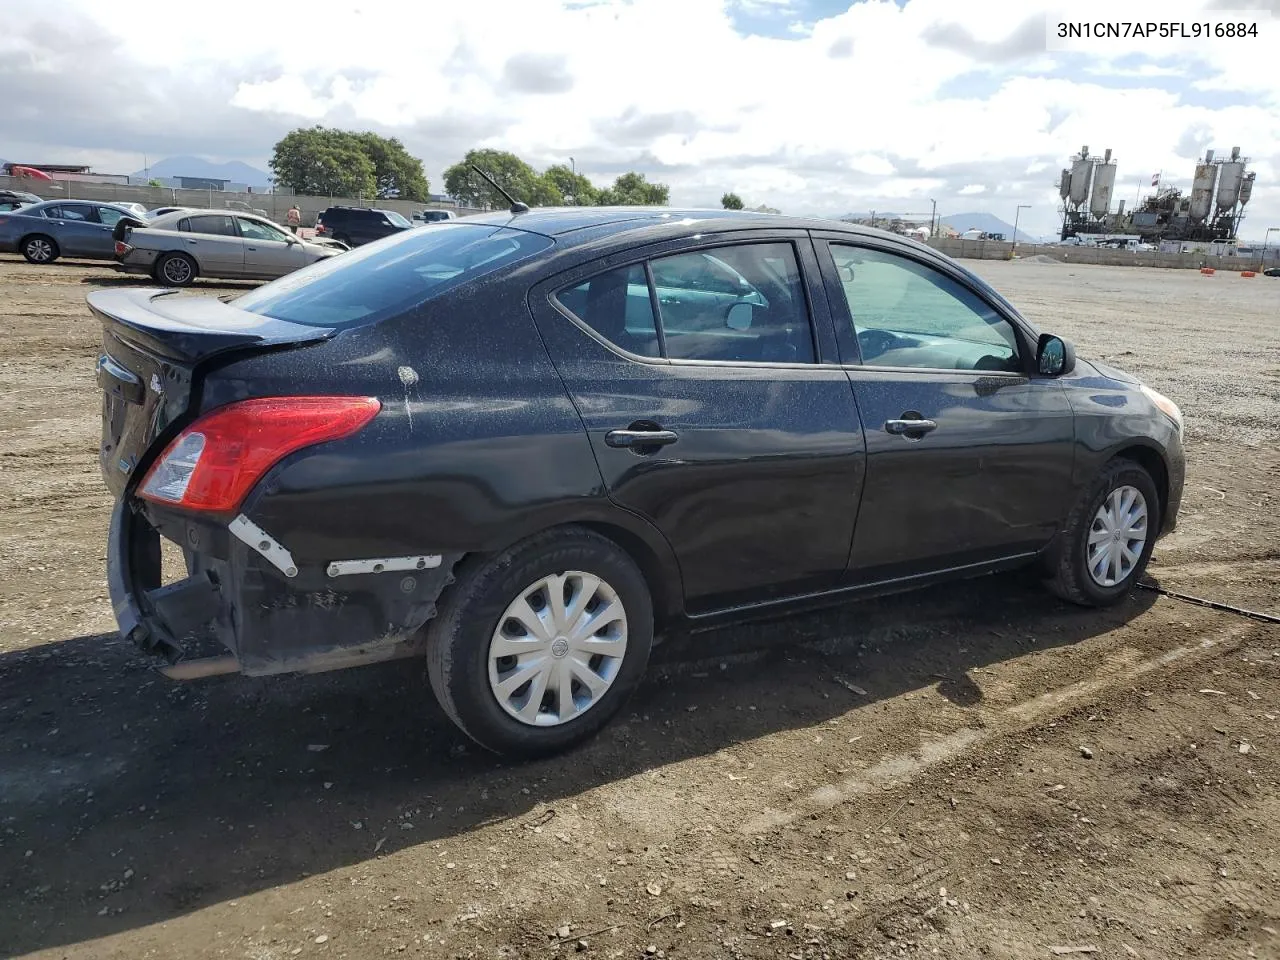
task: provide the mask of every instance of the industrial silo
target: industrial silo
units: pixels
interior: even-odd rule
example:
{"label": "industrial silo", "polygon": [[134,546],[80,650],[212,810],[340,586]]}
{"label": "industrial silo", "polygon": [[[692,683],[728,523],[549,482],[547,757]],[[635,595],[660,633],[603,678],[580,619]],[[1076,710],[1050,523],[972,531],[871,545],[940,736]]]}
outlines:
{"label": "industrial silo", "polygon": [[1232,158],[1228,162],[1222,163],[1218,181],[1218,188],[1216,205],[1219,212],[1226,213],[1234,209],[1239,197],[1245,166],[1245,162],[1239,158],[1239,147],[1232,149]]}
{"label": "industrial silo", "polygon": [[1082,207],[1089,200],[1091,182],[1094,163],[1092,159],[1088,157],[1088,147],[1083,147],[1080,156],[1074,159],[1072,165],[1069,198],[1071,205],[1076,208]]}
{"label": "industrial silo", "polygon": [[1256,174],[1250,171],[1245,177],[1240,185],[1239,196],[1239,204],[1243,208],[1250,200]]}
{"label": "industrial silo", "polygon": [[1204,221],[1209,215],[1212,204],[1215,182],[1218,175],[1218,166],[1212,163],[1213,151],[1208,151],[1204,162],[1196,165],[1189,207],[1189,215],[1193,221]]}
{"label": "industrial silo", "polygon": [[1116,164],[1111,161],[1111,149],[1106,149],[1104,156],[1104,162],[1095,166],[1093,174],[1093,181],[1090,208],[1090,212],[1094,218],[1102,219],[1109,213],[1117,169]]}

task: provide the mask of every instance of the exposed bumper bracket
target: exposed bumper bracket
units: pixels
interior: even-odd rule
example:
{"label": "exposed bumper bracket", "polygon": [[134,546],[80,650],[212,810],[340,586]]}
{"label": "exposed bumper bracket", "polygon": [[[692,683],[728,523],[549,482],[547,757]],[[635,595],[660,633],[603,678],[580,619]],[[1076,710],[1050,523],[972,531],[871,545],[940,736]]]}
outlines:
{"label": "exposed bumper bracket", "polygon": [[245,514],[239,514],[228,526],[231,533],[261,555],[287,577],[292,578],[297,576],[298,570],[290,552],[263,529],[254,523]]}
{"label": "exposed bumper bracket", "polygon": [[420,570],[436,568],[442,564],[442,555],[425,555],[375,559],[334,561],[327,565],[327,573],[330,578],[347,575],[377,573],[388,571]]}

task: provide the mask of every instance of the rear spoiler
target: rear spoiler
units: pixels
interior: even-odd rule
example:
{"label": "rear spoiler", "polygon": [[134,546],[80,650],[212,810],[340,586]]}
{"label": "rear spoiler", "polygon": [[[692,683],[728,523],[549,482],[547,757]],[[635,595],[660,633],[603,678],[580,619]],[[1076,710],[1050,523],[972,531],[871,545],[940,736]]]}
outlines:
{"label": "rear spoiler", "polygon": [[336,333],[334,329],[297,324],[242,310],[213,297],[177,297],[173,290],[143,289],[96,290],[86,297],[89,308],[103,324],[105,332],[142,347],[151,353],[184,363],[196,363],[233,350],[249,347],[267,347],[313,343],[331,338]]}
{"label": "rear spoiler", "polygon": [[130,230],[136,227],[146,227],[146,222],[127,215],[122,217],[117,222],[112,232],[112,237],[114,241],[122,241],[126,239]]}

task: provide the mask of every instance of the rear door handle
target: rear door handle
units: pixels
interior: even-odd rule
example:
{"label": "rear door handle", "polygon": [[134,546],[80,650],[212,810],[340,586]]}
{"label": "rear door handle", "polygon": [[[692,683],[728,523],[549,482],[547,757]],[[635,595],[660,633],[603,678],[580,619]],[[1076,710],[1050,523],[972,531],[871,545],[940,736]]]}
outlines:
{"label": "rear door handle", "polygon": [[678,433],[668,430],[625,430],[612,430],[605,434],[605,445],[616,448],[631,448],[645,446],[662,446],[674,443],[678,440]]}
{"label": "rear door handle", "polygon": [[885,422],[884,427],[885,431],[891,434],[899,435],[924,434],[936,429],[937,425],[936,421],[925,419],[892,419]]}

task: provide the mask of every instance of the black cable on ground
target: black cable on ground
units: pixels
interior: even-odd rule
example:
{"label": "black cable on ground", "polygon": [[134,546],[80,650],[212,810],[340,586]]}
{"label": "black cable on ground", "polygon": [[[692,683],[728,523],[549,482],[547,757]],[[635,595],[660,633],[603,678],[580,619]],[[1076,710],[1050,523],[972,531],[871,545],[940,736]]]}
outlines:
{"label": "black cable on ground", "polygon": [[1137,586],[1177,600],[1236,614],[1243,617],[1270,624],[1280,624],[1280,616],[1254,611],[1231,605],[1169,590],[1148,582],[1139,582]]}

